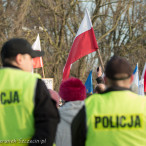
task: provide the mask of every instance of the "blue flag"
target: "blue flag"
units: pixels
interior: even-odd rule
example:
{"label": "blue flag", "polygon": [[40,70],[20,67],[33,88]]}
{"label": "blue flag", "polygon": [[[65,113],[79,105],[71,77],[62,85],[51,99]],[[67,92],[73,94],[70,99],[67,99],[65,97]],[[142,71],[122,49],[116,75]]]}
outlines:
{"label": "blue flag", "polygon": [[86,93],[93,93],[93,89],[92,80],[92,70],[91,70],[85,83],[86,91]]}
{"label": "blue flag", "polygon": [[138,68],[138,63],[137,63],[133,73],[134,77],[134,80],[133,81],[138,88],[139,85],[139,81]]}
{"label": "blue flag", "polygon": [[138,69],[138,63],[137,63],[133,73],[134,78],[131,86],[132,91],[138,94],[140,94],[139,84],[139,80]]}

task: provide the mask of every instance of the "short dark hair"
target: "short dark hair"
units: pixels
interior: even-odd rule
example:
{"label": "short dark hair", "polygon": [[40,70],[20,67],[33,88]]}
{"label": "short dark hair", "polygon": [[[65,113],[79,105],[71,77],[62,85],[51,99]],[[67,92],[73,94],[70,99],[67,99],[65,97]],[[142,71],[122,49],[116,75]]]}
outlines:
{"label": "short dark hair", "polygon": [[12,61],[15,61],[16,57],[11,57],[9,58],[3,58],[2,61],[3,66],[7,64],[11,64]]}

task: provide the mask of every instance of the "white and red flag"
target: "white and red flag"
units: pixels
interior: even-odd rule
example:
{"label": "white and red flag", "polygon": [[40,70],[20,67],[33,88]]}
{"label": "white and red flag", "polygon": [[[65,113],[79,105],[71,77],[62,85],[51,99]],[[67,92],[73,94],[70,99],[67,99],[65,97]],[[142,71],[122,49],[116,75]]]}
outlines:
{"label": "white and red flag", "polygon": [[146,62],[142,73],[141,79],[144,79],[144,92],[146,92]]}
{"label": "white and red flag", "polygon": [[[43,67],[43,64],[42,57],[35,57],[37,58],[33,58],[33,68],[39,68]],[[33,50],[36,50],[41,51],[40,39],[39,34],[38,35],[35,42],[34,42],[32,46]]]}
{"label": "white and red flag", "polygon": [[69,55],[63,71],[63,80],[65,80],[69,78],[71,64],[81,58],[95,51],[97,51],[98,47],[95,36],[92,24],[87,9],[86,9],[84,18],[83,19],[80,26],[78,31],[75,37],[73,44],[69,53]]}

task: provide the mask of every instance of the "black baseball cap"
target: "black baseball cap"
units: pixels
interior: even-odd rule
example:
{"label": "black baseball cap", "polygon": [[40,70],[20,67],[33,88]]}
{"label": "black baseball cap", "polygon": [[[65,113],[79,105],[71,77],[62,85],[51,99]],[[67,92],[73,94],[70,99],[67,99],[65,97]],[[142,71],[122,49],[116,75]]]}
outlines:
{"label": "black baseball cap", "polygon": [[29,54],[32,58],[39,57],[43,56],[44,55],[44,51],[41,51],[33,50],[31,45],[26,39],[20,38],[13,38],[4,43],[4,45],[2,47],[1,54],[1,58],[3,59],[17,56],[17,54]]}
{"label": "black baseball cap", "polygon": [[[105,72],[106,77],[110,78],[108,79],[117,80],[124,80],[129,78],[133,73],[132,67],[131,66],[127,60],[126,59],[119,56],[114,56],[107,62],[105,70]],[[118,77],[116,76],[120,74],[124,74],[124,76]]]}

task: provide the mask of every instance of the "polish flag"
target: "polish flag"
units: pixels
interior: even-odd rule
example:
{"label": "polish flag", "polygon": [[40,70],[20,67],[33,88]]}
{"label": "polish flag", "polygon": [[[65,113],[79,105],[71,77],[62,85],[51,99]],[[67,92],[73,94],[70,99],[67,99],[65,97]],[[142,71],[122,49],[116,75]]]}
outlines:
{"label": "polish flag", "polygon": [[146,92],[146,62],[142,73],[141,79],[144,79],[144,92]]}
{"label": "polish flag", "polygon": [[80,26],[78,31],[75,37],[73,44],[69,53],[69,55],[63,71],[63,80],[65,80],[69,78],[71,64],[81,58],[95,51],[97,51],[98,47],[95,36],[93,28],[89,15],[88,10],[86,9],[84,18],[83,19]]}
{"label": "polish flag", "polygon": [[[43,64],[42,57],[35,57],[37,58],[33,58],[33,68],[38,68],[43,67]],[[38,36],[37,36],[36,40],[32,46],[33,50],[41,51],[40,38],[38,33]]]}

